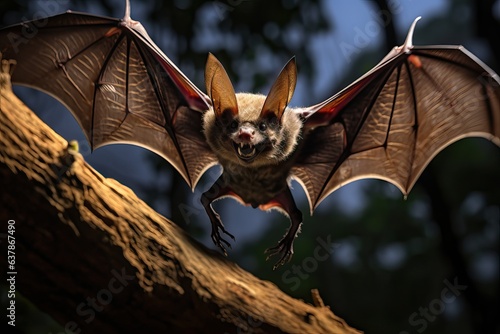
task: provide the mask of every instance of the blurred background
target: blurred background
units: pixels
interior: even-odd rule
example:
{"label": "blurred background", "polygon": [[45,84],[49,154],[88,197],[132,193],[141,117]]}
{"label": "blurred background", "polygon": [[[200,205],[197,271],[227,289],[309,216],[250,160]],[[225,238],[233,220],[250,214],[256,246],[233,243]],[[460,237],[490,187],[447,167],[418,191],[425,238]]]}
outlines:
{"label": "blurred background", "polygon": [[[270,280],[291,296],[312,302],[310,290],[317,287],[327,305],[352,326],[369,333],[500,333],[499,313],[500,149],[485,139],[464,139],[448,148],[434,159],[406,200],[396,187],[384,182],[373,180],[358,181],[335,191],[310,217],[306,197],[300,186],[294,182],[294,195],[304,215],[302,231],[295,242],[295,254],[290,263],[273,271],[273,259],[265,262],[264,250],[278,242],[288,227],[288,219],[276,212],[267,213],[244,207],[229,198],[214,204],[227,228],[236,238],[229,258],[262,279]],[[154,41],[197,86],[204,90],[204,66],[208,51],[214,53],[224,65],[237,91],[267,92],[282,67],[294,54],[297,58],[299,75],[297,89],[291,105],[305,106],[317,103],[332,95],[374,66],[393,46],[402,44],[411,23],[417,16],[423,16],[415,31],[414,44],[462,44],[496,71],[500,71],[500,1],[446,0],[303,0],[262,1],[258,0],[175,0],[171,1],[132,1],[132,18],[141,21]],[[40,92],[18,87],[14,90],[27,105],[67,140],[76,139],[86,160],[104,176],[116,179],[128,186],[159,212],[171,219],[208,247],[215,248],[210,239],[210,224],[199,202],[200,196],[216,179],[220,172],[218,167],[209,170],[193,193],[168,163],[154,154],[138,147],[115,145],[101,148],[92,153],[73,116],[57,101]],[[0,4],[1,26],[59,13],[69,9],[122,18],[124,11],[124,0],[79,1],[75,0],[14,1],[4,0]],[[20,333],[64,332],[63,328],[26,299],[18,309],[18,329]]]}

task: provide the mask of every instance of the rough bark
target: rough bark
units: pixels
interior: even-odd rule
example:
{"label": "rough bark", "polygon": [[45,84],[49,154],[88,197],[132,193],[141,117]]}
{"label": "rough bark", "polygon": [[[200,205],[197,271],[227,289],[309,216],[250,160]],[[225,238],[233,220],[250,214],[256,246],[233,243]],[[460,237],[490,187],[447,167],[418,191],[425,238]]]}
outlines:
{"label": "rough bark", "polygon": [[[3,234],[7,231],[7,222],[15,219],[16,289],[69,330],[76,332],[114,333],[125,332],[220,333],[231,332],[276,333],[358,333],[319,302],[314,306],[292,298],[281,291],[271,282],[260,280],[217,253],[207,249],[191,238],[174,224],[151,209],[128,188],[111,179],[103,177],[85,162],[81,155],[68,148],[68,144],[48,127],[11,92],[8,75],[3,73],[0,79],[0,217]],[[7,263],[6,250],[2,246],[0,261]]]}

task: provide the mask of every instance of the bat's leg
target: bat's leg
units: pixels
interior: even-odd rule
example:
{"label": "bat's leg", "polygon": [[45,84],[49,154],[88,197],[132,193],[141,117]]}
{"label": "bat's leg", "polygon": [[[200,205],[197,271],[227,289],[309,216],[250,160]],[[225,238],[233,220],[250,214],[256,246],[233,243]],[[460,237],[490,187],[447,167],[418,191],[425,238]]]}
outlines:
{"label": "bat's leg", "polygon": [[277,267],[286,263],[290,260],[293,254],[293,243],[302,223],[302,214],[296,205],[293,197],[289,188],[287,186],[286,190],[279,194],[269,205],[269,207],[276,206],[284,210],[291,220],[291,225],[284,237],[280,240],[276,246],[267,249],[265,253],[269,254],[267,258],[279,254],[281,255],[279,261],[274,265],[273,270],[277,268]]}
{"label": "bat's leg", "polygon": [[232,248],[231,247],[230,243],[221,237],[220,232],[221,231],[232,239],[235,240],[234,236],[227,231],[224,226],[222,222],[218,213],[216,213],[212,207],[211,203],[221,197],[228,195],[232,193],[231,189],[228,187],[223,185],[224,182],[221,176],[216,183],[213,184],[209,190],[202,194],[201,198],[201,202],[206,211],[209,218],[211,222],[212,228],[211,237],[215,245],[219,247],[227,257],[226,247]]}

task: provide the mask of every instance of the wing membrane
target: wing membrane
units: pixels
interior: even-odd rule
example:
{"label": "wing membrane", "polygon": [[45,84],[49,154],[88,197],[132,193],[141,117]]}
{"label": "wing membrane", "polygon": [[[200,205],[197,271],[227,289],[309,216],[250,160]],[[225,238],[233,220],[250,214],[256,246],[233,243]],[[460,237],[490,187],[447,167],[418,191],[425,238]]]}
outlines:
{"label": "wing membrane", "polygon": [[204,170],[216,163],[216,158],[210,151],[201,131],[201,114],[209,108],[208,97],[199,91],[159,49],[151,40],[140,23],[126,18],[122,20],[79,13],[65,13],[48,18],[46,25],[30,33],[27,27],[34,26],[28,22],[0,30],[0,50],[5,58],[16,59],[17,65],[12,77],[13,83],[29,86],[46,92],[65,104],[77,120],[93,148],[114,143],[128,143],[146,148],[162,156],[176,168],[193,189]]}
{"label": "wing membrane", "polygon": [[365,178],[378,178],[394,183],[406,196],[433,157],[450,144],[462,138],[474,136],[487,138],[500,146],[500,80],[495,73],[464,48],[459,46],[439,46],[435,47],[413,47],[411,51],[395,53],[362,78],[337,95],[305,112],[311,123],[302,154],[293,170],[294,175],[305,186],[312,210],[330,193],[349,182]]}

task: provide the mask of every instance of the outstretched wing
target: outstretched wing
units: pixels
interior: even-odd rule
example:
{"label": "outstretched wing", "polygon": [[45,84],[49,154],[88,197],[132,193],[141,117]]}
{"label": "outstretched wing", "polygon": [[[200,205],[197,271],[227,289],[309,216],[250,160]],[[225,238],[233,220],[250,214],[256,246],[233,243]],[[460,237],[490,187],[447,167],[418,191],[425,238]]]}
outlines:
{"label": "outstretched wing", "polygon": [[193,189],[206,168],[216,163],[216,159],[206,143],[202,133],[202,112],[209,108],[209,98],[199,90],[185,76],[161,51],[149,37],[141,24],[130,19],[128,1],[126,14],[123,20],[69,12],[38,21],[26,22],[0,30],[0,51],[6,59],[16,59],[17,65],[12,77],[13,83],[32,87],[48,93],[63,103],[72,113],[83,130],[93,149],[112,143],[126,143],[141,146],[159,154],[173,165]]}
{"label": "outstretched wing", "polygon": [[306,119],[305,142],[292,172],[306,190],[312,211],[327,196],[339,187],[356,180],[366,178],[378,178],[394,183],[406,196],[432,158],[448,145],[462,138],[472,136],[485,137],[500,146],[500,81],[498,75],[462,46],[438,46],[412,47],[411,36],[415,22],[405,44],[394,49],[373,69],[348,87],[324,102],[300,111]]}

